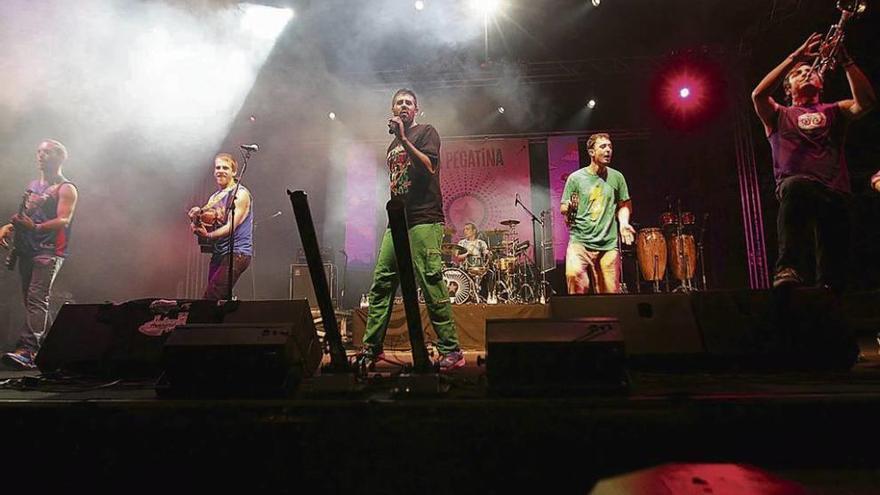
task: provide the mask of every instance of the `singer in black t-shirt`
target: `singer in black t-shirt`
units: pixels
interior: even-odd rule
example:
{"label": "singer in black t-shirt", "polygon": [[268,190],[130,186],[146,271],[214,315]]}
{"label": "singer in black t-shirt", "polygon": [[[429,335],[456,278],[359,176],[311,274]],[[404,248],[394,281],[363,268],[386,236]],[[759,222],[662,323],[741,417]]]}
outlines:
{"label": "singer in black t-shirt", "polygon": [[[416,282],[422,290],[432,325],[438,337],[437,346],[441,356],[439,363],[440,371],[448,371],[465,366],[465,358],[460,349],[452,314],[448,289],[442,277],[443,266],[440,252],[444,231],[444,218],[440,185],[440,138],[433,126],[414,122],[418,111],[417,97],[412,90],[399,89],[392,98],[392,117],[388,120],[389,131],[394,137],[387,150],[387,164],[389,169],[390,195],[404,200]],[[393,297],[400,282],[390,230],[386,229],[379,252],[369,296],[369,311],[364,337],[364,346],[358,357],[360,364],[366,366],[382,357],[383,344],[393,305]]]}

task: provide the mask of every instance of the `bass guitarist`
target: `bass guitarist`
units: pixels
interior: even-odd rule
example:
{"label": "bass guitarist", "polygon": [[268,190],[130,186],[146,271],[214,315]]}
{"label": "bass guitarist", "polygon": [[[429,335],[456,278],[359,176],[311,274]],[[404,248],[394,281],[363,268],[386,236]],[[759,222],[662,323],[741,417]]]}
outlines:
{"label": "bass guitarist", "polygon": [[14,269],[17,261],[21,282],[26,318],[14,351],[4,354],[2,360],[8,365],[24,369],[35,368],[35,355],[39,350],[43,336],[48,325],[49,303],[53,283],[68,253],[72,221],[77,201],[77,187],[62,175],[62,167],[68,156],[67,148],[58,141],[47,139],[40,144],[36,152],[36,160],[40,176],[28,184],[26,196],[20,212],[12,217],[9,224],[0,227],[0,237],[5,245],[12,244],[15,254],[7,258],[7,268]]}

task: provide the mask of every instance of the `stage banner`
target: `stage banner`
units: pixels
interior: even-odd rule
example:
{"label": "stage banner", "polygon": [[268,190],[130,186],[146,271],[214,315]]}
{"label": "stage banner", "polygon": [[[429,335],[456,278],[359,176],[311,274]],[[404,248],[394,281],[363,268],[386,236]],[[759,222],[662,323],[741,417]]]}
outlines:
{"label": "stage banner", "polygon": [[533,232],[530,216],[519,206],[515,205],[517,195],[522,203],[531,210],[531,190],[528,141],[524,139],[477,140],[443,141],[441,148],[441,187],[443,196],[446,225],[456,230],[451,239],[454,243],[463,238],[463,226],[468,222],[474,223],[479,231],[485,233],[493,244],[501,239],[502,231],[508,228],[500,223],[505,220],[518,220],[519,224],[515,226],[519,240],[533,242]]}
{"label": "stage banner", "polygon": [[[352,142],[347,148],[344,160],[346,164],[345,225],[345,248],[350,267],[371,267],[375,264],[379,240],[377,210],[381,208],[384,212],[384,204],[387,199],[387,172],[379,147],[365,143]],[[377,181],[385,181],[386,196],[384,200],[377,196]]]}
{"label": "stage banner", "polygon": [[550,192],[550,206],[553,213],[552,221],[555,259],[564,262],[569,236],[568,230],[559,209],[566,181],[569,175],[579,169],[579,158],[577,140],[577,136],[557,136],[548,138],[548,153]]}

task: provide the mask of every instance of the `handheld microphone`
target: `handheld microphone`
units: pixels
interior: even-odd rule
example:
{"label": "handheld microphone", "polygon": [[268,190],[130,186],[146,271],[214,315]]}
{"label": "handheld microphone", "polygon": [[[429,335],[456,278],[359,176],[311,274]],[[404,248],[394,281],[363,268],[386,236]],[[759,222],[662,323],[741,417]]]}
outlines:
{"label": "handheld microphone", "polygon": [[388,133],[392,135],[396,135],[397,133],[397,126],[394,122],[390,121],[388,123]]}
{"label": "handheld microphone", "polygon": [[259,150],[259,146],[256,144],[243,144],[239,147],[243,150],[254,152],[256,152]]}

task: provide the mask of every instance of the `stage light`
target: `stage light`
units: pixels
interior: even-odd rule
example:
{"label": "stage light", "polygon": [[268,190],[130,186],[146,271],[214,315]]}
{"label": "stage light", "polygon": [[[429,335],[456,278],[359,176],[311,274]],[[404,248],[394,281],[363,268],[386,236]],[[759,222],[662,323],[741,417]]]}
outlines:
{"label": "stage light", "polygon": [[241,19],[241,26],[254,36],[271,40],[275,40],[282,30],[294,16],[294,11],[289,8],[278,8],[261,5],[247,4],[241,4],[244,10],[244,14]]}
{"label": "stage light", "polygon": [[420,111],[419,115],[420,117],[424,117],[425,116],[425,112],[424,111]]}
{"label": "stage light", "polygon": [[335,120],[336,118],[336,114],[332,111],[328,113],[328,118],[331,120]]}
{"label": "stage light", "polygon": [[601,3],[601,0],[591,0],[591,4],[595,7],[599,7]]}
{"label": "stage light", "polygon": [[594,99],[590,99],[587,103],[587,107],[591,109],[595,108],[595,107],[597,103]]}
{"label": "stage light", "polygon": [[421,0],[416,0],[414,4],[415,9],[419,11],[423,10],[425,6],[424,2]]}
{"label": "stage light", "polygon": [[252,122],[256,122],[257,119],[255,115],[250,115],[249,117],[249,121]]}
{"label": "stage light", "polygon": [[471,4],[472,8],[476,10],[485,16],[491,16],[497,12],[500,8],[502,3],[501,0],[471,0]]}
{"label": "stage light", "polygon": [[690,90],[688,87],[684,87],[679,90],[679,96],[682,98],[687,98],[690,94]]}
{"label": "stage light", "polygon": [[499,106],[497,109],[498,113],[500,114],[504,114],[505,112],[505,108],[503,106]]}

